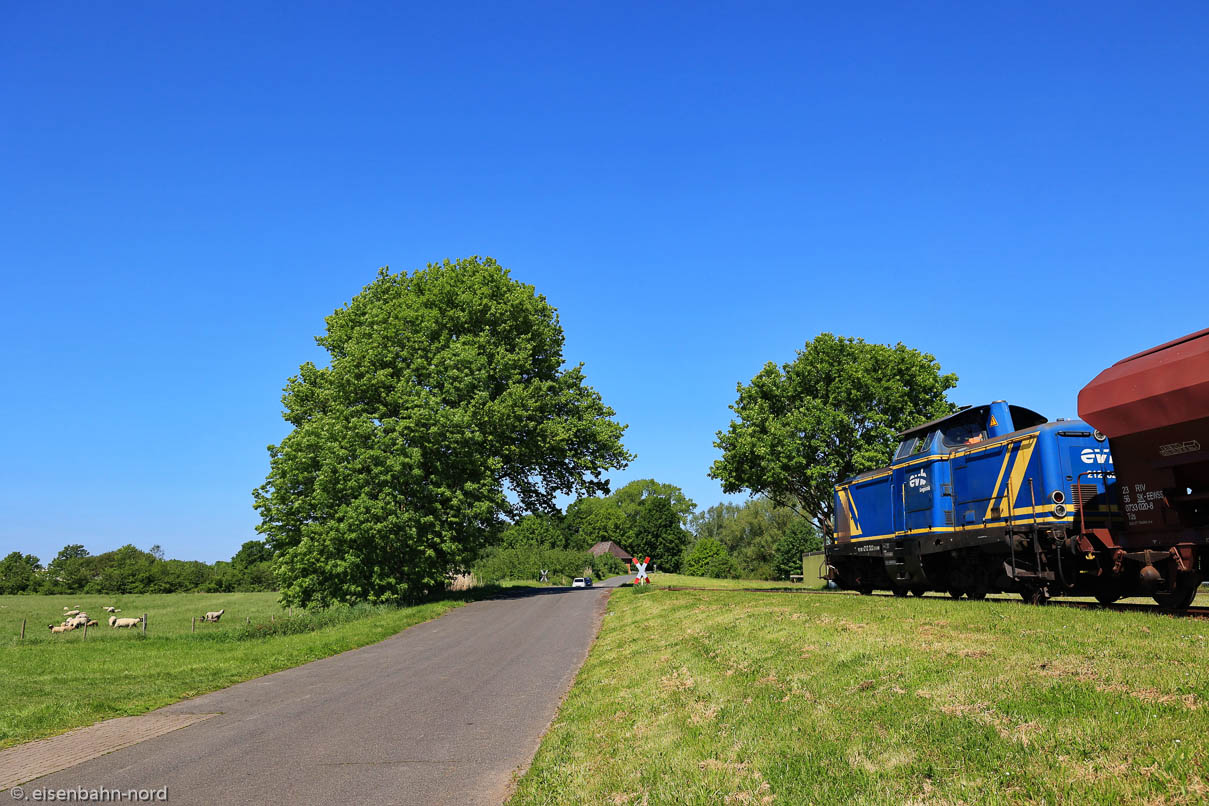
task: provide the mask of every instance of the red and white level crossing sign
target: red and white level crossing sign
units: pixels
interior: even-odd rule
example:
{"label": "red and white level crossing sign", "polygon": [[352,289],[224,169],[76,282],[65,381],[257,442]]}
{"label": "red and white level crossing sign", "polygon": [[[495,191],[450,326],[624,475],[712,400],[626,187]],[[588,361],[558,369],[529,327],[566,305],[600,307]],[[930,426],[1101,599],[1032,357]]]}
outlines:
{"label": "red and white level crossing sign", "polygon": [[650,561],[649,555],[640,562],[635,558],[634,563],[637,570],[637,574],[634,583],[635,585],[650,584],[649,578],[646,572],[646,568]]}

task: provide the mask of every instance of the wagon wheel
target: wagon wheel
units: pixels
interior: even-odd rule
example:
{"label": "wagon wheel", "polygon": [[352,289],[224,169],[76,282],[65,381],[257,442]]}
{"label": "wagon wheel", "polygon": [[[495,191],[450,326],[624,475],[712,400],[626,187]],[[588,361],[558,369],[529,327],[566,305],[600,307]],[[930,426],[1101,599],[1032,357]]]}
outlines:
{"label": "wagon wheel", "polygon": [[972,600],[984,600],[990,591],[990,585],[988,576],[984,571],[980,570],[973,574],[973,580],[967,587],[965,591],[968,598]]}
{"label": "wagon wheel", "polygon": [[961,598],[964,593],[963,589],[957,586],[953,586],[948,589],[949,596],[956,600]]}
{"label": "wagon wheel", "polygon": [[892,586],[891,590],[894,596],[902,598],[908,596],[908,589],[904,586]]}
{"label": "wagon wheel", "polygon": [[867,584],[862,582],[858,586],[857,591],[858,589],[859,594],[865,596],[872,595],[874,589],[871,584]]}
{"label": "wagon wheel", "polygon": [[1110,605],[1122,597],[1116,590],[1102,590],[1104,589],[1096,591],[1095,596],[1096,600],[1103,605]]}
{"label": "wagon wheel", "polygon": [[1025,602],[1036,605],[1043,605],[1048,602],[1050,595],[1047,587],[1042,585],[1026,585],[1021,588],[1020,593]]}
{"label": "wagon wheel", "polygon": [[919,597],[923,597],[927,593],[928,589],[926,586],[921,586],[918,585],[911,587],[910,591],[914,596]]}
{"label": "wagon wheel", "polygon": [[1181,574],[1178,579],[1176,588],[1173,592],[1165,593],[1157,593],[1153,595],[1154,600],[1164,609],[1177,610],[1187,609],[1195,598],[1200,581],[1199,575],[1193,574]]}

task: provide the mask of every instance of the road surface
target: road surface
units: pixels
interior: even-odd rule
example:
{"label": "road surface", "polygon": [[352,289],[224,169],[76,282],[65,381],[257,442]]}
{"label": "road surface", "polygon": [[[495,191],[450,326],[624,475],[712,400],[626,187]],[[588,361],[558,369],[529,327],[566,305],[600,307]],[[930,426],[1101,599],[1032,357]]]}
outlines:
{"label": "road surface", "polygon": [[[603,589],[629,580],[619,576],[591,589],[520,589],[516,596],[470,604],[376,644],[277,673],[160,709],[155,715],[188,725],[22,784],[27,802],[35,789],[167,790],[169,804],[499,804],[509,793],[514,773],[527,766],[583,660],[599,626],[608,594]],[[11,803],[15,789],[1,798]],[[217,714],[204,719],[188,715]]]}

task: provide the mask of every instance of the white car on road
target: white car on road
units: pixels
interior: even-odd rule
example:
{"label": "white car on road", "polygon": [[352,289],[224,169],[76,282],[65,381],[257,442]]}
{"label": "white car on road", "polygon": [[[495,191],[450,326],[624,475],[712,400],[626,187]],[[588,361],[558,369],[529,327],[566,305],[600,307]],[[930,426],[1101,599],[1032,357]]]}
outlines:
{"label": "white car on road", "polygon": [[588,577],[586,578],[574,578],[572,585],[573,588],[581,588],[592,587],[592,579]]}

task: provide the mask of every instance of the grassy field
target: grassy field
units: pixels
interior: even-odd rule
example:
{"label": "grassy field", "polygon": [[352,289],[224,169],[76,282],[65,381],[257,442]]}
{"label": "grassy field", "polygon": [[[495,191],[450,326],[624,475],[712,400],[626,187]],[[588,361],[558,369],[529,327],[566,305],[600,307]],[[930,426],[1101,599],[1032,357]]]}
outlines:
{"label": "grassy field", "polygon": [[658,587],[675,586],[702,588],[721,588],[732,589],[751,588],[820,589],[823,585],[815,579],[805,583],[749,579],[720,579],[661,573],[650,573],[651,584]]}
{"label": "grassy field", "polygon": [[[820,590],[824,588],[824,582],[810,578],[804,583],[750,579],[719,579],[672,574],[650,573],[651,584],[657,587],[682,587],[702,589],[744,589],[757,588],[761,589],[812,590]],[[1202,586],[1193,604],[1197,606],[1209,606],[1209,587]],[[1121,603],[1155,605],[1155,600],[1147,595],[1119,600]],[[1019,601],[1020,597],[1016,594],[992,594],[989,598]],[[1079,601],[1095,601],[1094,597],[1060,597],[1064,599]],[[949,598],[947,593],[932,592],[927,594],[928,597]],[[885,595],[890,591],[879,590],[877,593]]]}
{"label": "grassy field", "polygon": [[[0,748],[61,732],[107,718],[141,713],[173,702],[384,639],[413,624],[434,618],[463,603],[456,598],[404,609],[369,608],[352,612],[335,611],[320,617],[296,612],[292,618],[276,604],[276,593],[105,596],[0,596]],[[62,621],[63,606],[79,606],[103,624],[84,635],[82,630],[52,636],[45,625]],[[105,625],[104,604],[122,608],[121,617],[148,614],[147,638],[136,630],[114,630]],[[191,634],[191,617],[219,608],[227,610],[219,624],[197,624],[197,634]],[[26,639],[18,639],[22,617],[27,620]],[[487,595],[481,591],[462,598]]]}
{"label": "grassy field", "polygon": [[511,805],[577,802],[608,804],[789,804],[1202,803],[1209,799],[1209,622],[1148,614],[1033,607],[1011,602],[875,597],[666,591],[655,588],[614,592],[600,635],[529,771],[520,781]]}

